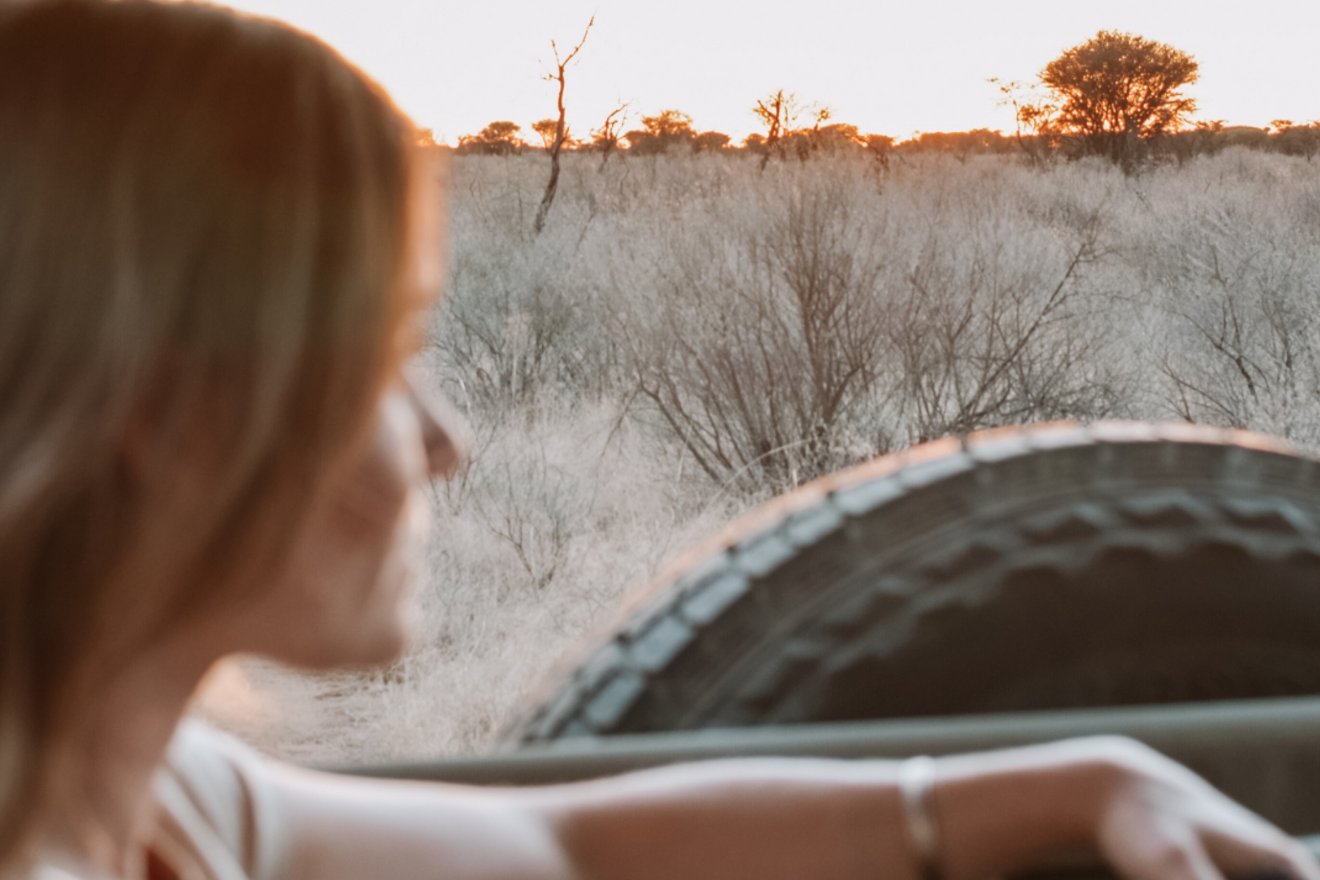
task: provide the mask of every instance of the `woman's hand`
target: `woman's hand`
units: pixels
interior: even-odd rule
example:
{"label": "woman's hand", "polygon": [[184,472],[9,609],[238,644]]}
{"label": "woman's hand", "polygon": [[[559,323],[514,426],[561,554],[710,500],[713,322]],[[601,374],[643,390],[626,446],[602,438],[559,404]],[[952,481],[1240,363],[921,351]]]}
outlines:
{"label": "woman's hand", "polygon": [[1100,854],[1121,874],[1133,880],[1217,880],[1225,876],[1233,878],[1284,876],[1298,880],[1320,880],[1320,868],[1306,847],[1260,817],[1227,798],[1195,774],[1132,740],[1114,741],[1116,774],[1107,795],[1101,798],[1095,821],[1095,844]]}

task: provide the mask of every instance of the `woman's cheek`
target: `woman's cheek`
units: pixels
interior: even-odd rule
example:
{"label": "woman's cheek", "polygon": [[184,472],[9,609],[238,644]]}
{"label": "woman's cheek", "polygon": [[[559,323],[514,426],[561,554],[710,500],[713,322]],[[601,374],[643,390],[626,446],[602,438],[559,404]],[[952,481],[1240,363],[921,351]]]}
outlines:
{"label": "woman's cheek", "polygon": [[297,549],[292,580],[284,586],[281,617],[291,624],[278,650],[299,665],[359,665],[397,660],[417,628],[421,609],[416,597],[423,575],[427,537],[430,529],[430,508],[421,489],[423,457],[416,422],[402,398],[392,394],[381,401],[373,440],[339,475],[322,508],[314,516]]}
{"label": "woman's cheek", "polygon": [[[388,662],[398,658],[415,636],[420,623],[420,604],[418,594],[424,574],[426,542],[431,522],[430,508],[420,490],[408,489],[394,507],[389,521],[375,520],[367,532],[345,539],[343,547],[353,558],[341,559],[336,572],[329,575],[336,580],[329,603],[338,620],[327,622],[327,629],[339,634],[347,645],[355,643],[363,655],[350,662]],[[356,518],[348,527],[361,529],[367,524]]]}

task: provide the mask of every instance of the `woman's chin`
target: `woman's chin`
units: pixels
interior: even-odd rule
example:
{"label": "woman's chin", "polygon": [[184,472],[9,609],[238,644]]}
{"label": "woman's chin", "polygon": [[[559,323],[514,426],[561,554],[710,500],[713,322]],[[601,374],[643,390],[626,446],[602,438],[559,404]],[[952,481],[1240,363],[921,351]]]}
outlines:
{"label": "woman's chin", "polygon": [[402,616],[388,637],[382,640],[379,652],[375,661],[375,665],[388,665],[399,661],[404,658],[415,641],[418,622],[416,613]]}
{"label": "woman's chin", "polygon": [[372,667],[386,666],[401,661],[413,643],[416,628],[415,615],[401,615],[368,638],[364,638],[347,651],[345,657],[336,665],[345,666]]}
{"label": "woman's chin", "polygon": [[264,652],[276,661],[313,672],[380,667],[396,663],[406,655],[412,643],[416,628],[416,615],[401,615],[391,620],[373,625],[366,624],[340,638],[325,638],[313,643],[290,641],[277,650]]}

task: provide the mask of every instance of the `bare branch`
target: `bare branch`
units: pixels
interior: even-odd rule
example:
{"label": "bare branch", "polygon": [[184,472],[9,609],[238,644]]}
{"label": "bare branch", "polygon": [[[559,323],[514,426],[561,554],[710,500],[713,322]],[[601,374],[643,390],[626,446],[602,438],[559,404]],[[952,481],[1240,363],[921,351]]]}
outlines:
{"label": "bare branch", "polygon": [[557,82],[557,108],[558,112],[554,140],[549,146],[551,165],[551,173],[544,193],[536,213],[533,226],[534,234],[538,235],[543,231],[548,214],[556,195],[560,172],[560,153],[567,136],[565,95],[566,87],[566,68],[576,57],[584,46],[595,20],[594,14],[588,22],[581,38],[568,55],[561,60],[556,42],[552,39],[551,44],[555,59],[555,72],[546,76],[547,81]]}

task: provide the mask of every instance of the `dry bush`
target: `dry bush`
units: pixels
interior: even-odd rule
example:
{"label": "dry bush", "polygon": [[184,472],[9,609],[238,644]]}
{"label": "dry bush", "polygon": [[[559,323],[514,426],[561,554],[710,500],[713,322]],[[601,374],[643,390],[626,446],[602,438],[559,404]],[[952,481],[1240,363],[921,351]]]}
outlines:
{"label": "dry bush", "polygon": [[[1320,306],[1320,237],[1314,232],[1320,212],[1320,185],[1304,161],[1233,150],[1213,165],[1190,166],[1187,184],[1208,176],[1220,184],[1212,189],[1185,188],[1180,199],[1172,193],[1151,200],[1156,215],[1144,247],[1151,301],[1166,331],[1158,355],[1159,369],[1165,380],[1165,404],[1183,419],[1262,430],[1312,445],[1320,442]],[[1222,186],[1225,172],[1232,172],[1233,186]]]}
{"label": "dry bush", "polygon": [[494,217],[464,212],[455,205],[456,225],[448,295],[434,335],[437,348],[444,354],[448,374],[463,383],[466,394],[483,403],[518,400],[548,388],[572,386],[582,381],[584,366],[577,353],[582,340],[583,303],[574,299],[568,278],[574,270],[571,252],[565,254],[561,235],[550,234],[533,240],[521,230],[522,201],[508,198],[485,205],[486,212],[501,211]]}
{"label": "dry bush", "polygon": [[1001,424],[1063,417],[1096,418],[1116,411],[1125,379],[1105,362],[1103,325],[1109,302],[1086,277],[1106,255],[1101,208],[1007,198],[999,162],[961,163],[951,182],[946,167],[926,178],[921,167],[909,167],[882,191],[850,185],[860,163],[844,161],[780,170],[711,223],[712,207],[700,201],[667,232],[663,247],[632,273],[656,278],[654,295],[617,314],[616,336],[626,341],[625,359],[646,405],[636,411],[687,449],[700,469],[716,481],[783,488],[900,444]]}
{"label": "dry bush", "polygon": [[1092,419],[1112,415],[1120,404],[1126,379],[1107,358],[1107,336],[1113,302],[1091,279],[1108,254],[1099,207],[1040,205],[1026,198],[1008,199],[999,187],[967,186],[962,196],[928,219],[920,239],[907,241],[906,273],[895,297],[890,346],[899,363],[897,399],[909,444],[998,425],[1063,418]]}
{"label": "dry bush", "polygon": [[[884,263],[883,218],[837,183],[826,180],[820,188],[774,191],[720,225],[705,221],[676,223],[646,270],[656,281],[652,297],[633,297],[633,309],[619,309],[613,328],[625,345],[625,363],[645,404],[636,408],[642,419],[681,443],[700,470],[713,479],[785,487],[850,461],[843,442],[857,427],[853,415],[875,385],[885,333],[886,312],[880,280]],[[877,426],[869,449],[884,447],[884,426]]]}

